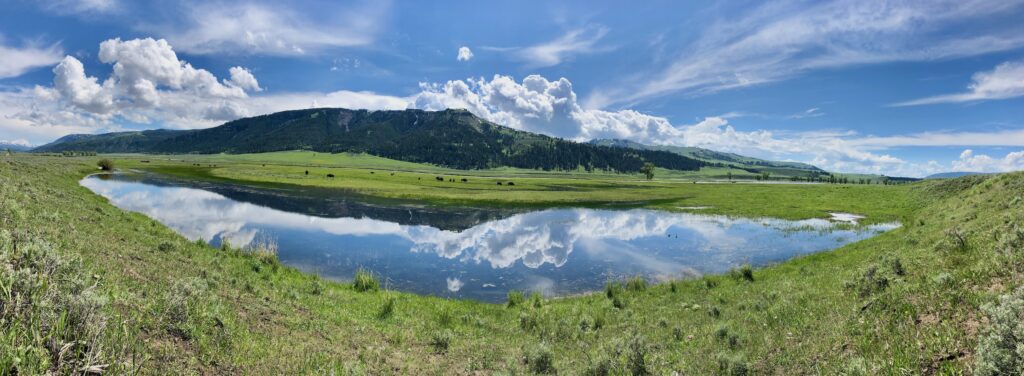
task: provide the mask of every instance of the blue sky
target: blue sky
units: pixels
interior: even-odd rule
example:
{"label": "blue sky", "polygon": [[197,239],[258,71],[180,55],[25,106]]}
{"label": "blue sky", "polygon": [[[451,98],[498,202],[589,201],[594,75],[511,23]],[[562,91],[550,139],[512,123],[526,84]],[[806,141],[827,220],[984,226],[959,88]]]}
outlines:
{"label": "blue sky", "polygon": [[593,2],[366,2],[304,1],[288,2],[130,2],[121,0],[53,1],[3,1],[0,16],[0,141],[38,145],[67,134],[155,128],[203,128],[236,118],[289,109],[322,106],[376,109],[424,109],[463,108],[506,126],[573,139],[624,138],[647,143],[706,147],[766,158],[810,162],[830,170],[916,176],[949,170],[1003,171],[1024,169],[1024,21],[1024,1],[782,1],[597,3]]}

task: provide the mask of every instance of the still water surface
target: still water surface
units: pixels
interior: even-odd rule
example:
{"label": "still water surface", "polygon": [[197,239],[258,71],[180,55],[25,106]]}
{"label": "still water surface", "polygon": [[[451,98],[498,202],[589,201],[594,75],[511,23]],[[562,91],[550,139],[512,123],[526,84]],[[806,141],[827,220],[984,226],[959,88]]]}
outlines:
{"label": "still water surface", "polygon": [[736,218],[640,209],[624,210],[569,208],[525,212],[505,209],[438,208],[375,200],[334,191],[257,189],[235,185],[176,181],[148,174],[122,174],[88,176],[80,184],[109,199],[117,207],[146,215],[169,226],[191,240],[202,239],[217,247],[224,239],[238,247],[269,240],[278,244],[281,263],[331,279],[349,280],[357,269],[365,268],[380,276],[387,288],[424,294],[502,302],[509,290],[538,291],[550,297],[599,290],[609,280],[641,275],[652,281],[724,272],[740,264],[763,265],[810,253],[833,249],[897,227],[896,223],[851,227],[820,219],[796,221]]}

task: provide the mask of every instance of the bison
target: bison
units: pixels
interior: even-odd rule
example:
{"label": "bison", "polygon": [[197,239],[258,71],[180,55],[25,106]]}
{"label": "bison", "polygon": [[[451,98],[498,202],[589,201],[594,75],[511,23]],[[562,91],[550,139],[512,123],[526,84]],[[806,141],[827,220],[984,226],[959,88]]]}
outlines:
{"label": "bison", "polygon": [[434,178],[438,181],[442,181],[443,183],[444,179],[444,178],[440,176],[438,176]]}
{"label": "bison", "polygon": [[334,174],[330,174],[330,173],[326,175],[329,178],[334,178],[335,176]]}

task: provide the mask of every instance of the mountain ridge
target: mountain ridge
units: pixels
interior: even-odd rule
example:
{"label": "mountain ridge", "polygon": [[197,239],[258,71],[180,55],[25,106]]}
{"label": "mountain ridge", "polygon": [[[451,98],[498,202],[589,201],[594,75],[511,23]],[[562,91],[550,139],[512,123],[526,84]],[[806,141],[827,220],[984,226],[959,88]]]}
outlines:
{"label": "mountain ridge", "polygon": [[785,175],[798,175],[802,174],[821,175],[828,175],[828,172],[816,166],[799,162],[773,161],[750,157],[733,153],[716,151],[697,147],[687,147],[663,145],[650,145],[622,139],[596,139],[588,142],[597,145],[622,147],[643,150],[665,151],[700,160],[713,165],[759,171],[766,170],[776,172],[780,172]]}
{"label": "mountain ridge", "polygon": [[211,154],[218,153],[240,154],[290,150],[309,150],[321,152],[360,152],[393,159],[464,169],[494,168],[503,166],[550,170],[596,169],[623,172],[637,172],[648,161],[662,168],[677,170],[698,170],[707,163],[700,160],[665,151],[641,150],[574,142],[553,137],[508,128],[475,116],[465,110],[453,109],[438,111],[411,110],[389,111],[352,110],[340,108],[318,108],[281,112],[234,120],[215,127],[196,130],[154,130],[119,132],[96,135],[71,135],[33,150],[39,152],[88,151],[107,153]]}

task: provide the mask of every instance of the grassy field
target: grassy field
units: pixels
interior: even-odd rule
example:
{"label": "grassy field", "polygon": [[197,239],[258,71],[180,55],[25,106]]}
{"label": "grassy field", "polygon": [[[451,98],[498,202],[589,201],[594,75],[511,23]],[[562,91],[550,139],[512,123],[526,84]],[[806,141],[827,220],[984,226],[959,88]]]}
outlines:
{"label": "grassy field", "polygon": [[[96,169],[97,157],[64,158],[17,155],[0,157],[0,361],[2,374],[73,373],[102,370],[109,373],[182,374],[516,374],[539,373],[584,374],[778,374],[809,373],[884,374],[1021,372],[1021,354],[1014,355],[1024,297],[1012,294],[1024,273],[1024,201],[1024,173],[973,177],[899,187],[804,185],[675,184],[594,177],[569,182],[571,177],[517,175],[516,186],[540,191],[546,181],[601,191],[620,188],[627,201],[672,198],[671,205],[714,205],[720,213],[814,218],[829,209],[856,212],[875,218],[900,218],[904,227],[833,251],[811,255],[768,268],[650,286],[640,282],[612,283],[606,292],[554,300],[515,296],[508,306],[449,300],[374,289],[366,279],[349,284],[326,281],[279,265],[270,250],[216,249],[190,242],[148,217],[119,210],[81,186],[77,180]],[[260,162],[218,160],[216,168],[189,169],[190,163],[159,161],[153,156],[150,163],[118,159],[121,168],[139,165],[191,175],[271,184],[292,183],[300,166],[263,166]],[[414,194],[411,188],[343,186],[341,176],[370,173],[362,168],[332,167],[340,178],[320,185],[371,191],[381,195]],[[587,194],[546,192],[555,199],[490,189],[482,197],[517,196],[513,202],[571,202]],[[458,200],[485,200],[461,188],[447,198],[438,187],[427,196]]]}
{"label": "grassy field", "polygon": [[661,171],[654,181],[646,181],[642,176],[609,173],[553,172],[513,169],[462,171],[362,155],[303,152],[284,152],[263,154],[200,156],[119,156],[115,158],[122,168],[147,170],[185,178],[225,181],[254,185],[286,185],[344,189],[375,196],[431,203],[488,206],[594,206],[617,205],[640,206],[671,210],[689,207],[707,207],[701,213],[775,217],[789,219],[826,218],[829,212],[849,212],[869,215],[868,222],[894,221],[907,211],[909,189],[903,186],[865,185],[816,185],[809,189],[806,184],[736,182],[708,179],[706,175],[689,175],[676,171]]}

